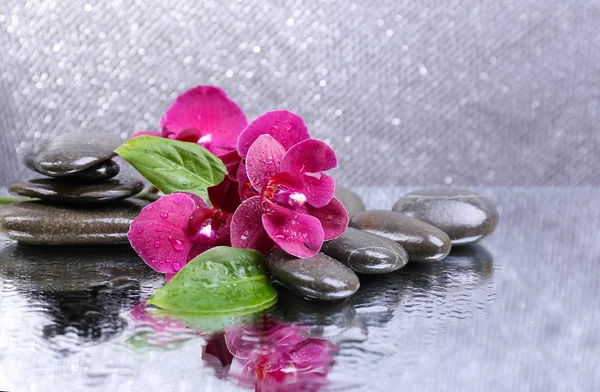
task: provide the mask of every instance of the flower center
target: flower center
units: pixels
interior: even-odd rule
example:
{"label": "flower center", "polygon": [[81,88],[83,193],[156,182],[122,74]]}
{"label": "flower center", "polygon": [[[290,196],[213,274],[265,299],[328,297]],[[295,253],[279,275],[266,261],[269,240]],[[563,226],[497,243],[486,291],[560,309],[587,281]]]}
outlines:
{"label": "flower center", "polygon": [[291,188],[285,185],[269,182],[265,189],[264,194],[265,199],[279,205],[279,206],[296,209],[304,205],[307,199],[305,195],[297,190]]}
{"label": "flower center", "polygon": [[198,244],[205,246],[214,246],[222,239],[228,235],[229,231],[229,214],[219,209],[210,209],[200,208],[193,212],[188,222],[188,230],[191,240]]}

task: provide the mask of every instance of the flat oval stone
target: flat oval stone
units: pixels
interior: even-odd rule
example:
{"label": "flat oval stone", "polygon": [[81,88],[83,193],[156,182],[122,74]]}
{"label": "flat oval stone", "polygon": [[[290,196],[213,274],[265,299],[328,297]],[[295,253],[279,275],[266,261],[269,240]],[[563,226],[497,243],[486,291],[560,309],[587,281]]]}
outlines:
{"label": "flat oval stone", "polygon": [[86,184],[67,182],[63,180],[46,178],[24,181],[14,182],[9,189],[10,192],[18,195],[36,198],[44,200],[86,204],[107,202],[120,200],[131,197],[141,192],[144,187],[143,182],[132,179],[120,180],[122,179],[112,179],[101,182]]}
{"label": "flat oval stone", "polygon": [[340,185],[336,184],[335,189],[335,196],[342,204],[346,209],[348,213],[349,217],[351,217],[356,214],[365,210],[366,208],[364,203],[360,196],[348,188]]}
{"label": "flat oval stone", "polygon": [[292,293],[305,298],[321,300],[336,300],[348,297],[355,293],[360,285],[357,275],[347,267],[327,255],[320,253],[313,257],[300,259],[290,255],[278,249],[271,252],[266,259],[266,265],[270,273],[275,280],[289,289]]}
{"label": "flat oval stone", "polygon": [[451,246],[451,241],[447,234],[433,226],[398,212],[381,210],[370,210],[359,213],[350,220],[350,226],[373,233],[397,242],[405,249],[408,254],[410,261],[437,261],[443,259],[450,252]]}
{"label": "flat oval stone", "polygon": [[432,225],[447,233],[451,240],[453,245],[471,244],[477,242],[494,231],[499,220],[499,216],[495,206],[490,200],[472,191],[460,189],[427,189],[407,193],[393,207],[394,211],[400,212]]}
{"label": "flat oval stone", "polygon": [[341,262],[349,267],[355,272],[363,274],[380,274],[392,272],[401,268],[408,263],[408,255],[405,249],[396,242],[387,239],[381,236],[364,231],[349,227],[342,235],[335,239],[324,243],[321,250],[325,254]]}
{"label": "flat oval stone", "polygon": [[110,159],[115,156],[114,150],[120,146],[123,141],[120,136],[110,135],[99,135],[80,133],[68,133],[59,135],[42,147],[33,160],[33,164],[36,170],[45,175],[53,177],[60,177],[69,175],[95,166]]}
{"label": "flat oval stone", "polygon": [[[62,177],[63,178],[79,182],[88,182],[101,181],[115,177],[120,171],[120,166],[113,160],[108,160],[90,168]],[[24,163],[26,167],[41,174],[45,174],[38,171],[34,164],[35,154],[29,154],[24,157]]]}
{"label": "flat oval stone", "polygon": [[127,233],[131,223],[148,203],[132,199],[99,206],[91,206],[84,208],[68,207],[42,201],[30,201],[13,203],[0,208],[0,232],[12,239],[26,244],[37,245],[81,246],[117,244],[128,244]]}

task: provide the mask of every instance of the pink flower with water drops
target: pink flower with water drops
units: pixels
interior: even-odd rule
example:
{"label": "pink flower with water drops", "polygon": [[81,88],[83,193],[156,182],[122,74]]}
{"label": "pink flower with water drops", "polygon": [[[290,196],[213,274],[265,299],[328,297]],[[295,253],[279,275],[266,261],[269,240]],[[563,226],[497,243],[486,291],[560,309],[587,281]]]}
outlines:
{"label": "pink flower with water drops", "polygon": [[[274,110],[265,113],[257,118],[248,125],[240,134],[237,141],[237,151],[242,162],[238,164],[236,174],[232,178],[236,179],[239,183],[239,187],[240,198],[244,200],[250,197],[258,195],[258,191],[253,187],[248,178],[245,163],[250,146],[254,143],[259,136],[266,134],[271,136],[281,144],[285,151],[289,150],[293,146],[302,141],[310,138],[307,127],[302,118],[291,112],[284,110]],[[230,173],[235,168],[231,164],[227,166]]]}
{"label": "pink flower with water drops", "polygon": [[226,93],[218,87],[206,85],[200,85],[185,92],[176,98],[175,102],[166,110],[160,122],[161,132],[142,131],[134,133],[133,137],[144,135],[162,137],[200,144],[216,155],[220,156],[235,150],[238,136],[248,123],[245,115],[236,103],[228,97]]}
{"label": "pink flower with water drops", "polygon": [[255,140],[246,153],[246,172],[249,182],[257,194],[244,201],[234,213],[231,225],[231,241],[233,247],[254,249],[266,253],[276,245],[288,253],[298,257],[310,257],[318,253],[324,241],[333,239],[345,232],[348,222],[348,216],[346,210],[334,196],[335,180],[322,172],[336,167],[337,161],[334,151],[322,141],[311,139],[304,140],[290,147],[287,151],[281,143],[269,134],[262,134]]}
{"label": "pink flower with water drops", "polygon": [[191,260],[203,252],[215,246],[230,246],[230,224],[233,213],[240,203],[237,193],[237,183],[226,177],[223,182],[216,186],[209,188],[208,193],[214,207],[209,206],[203,199],[196,195],[189,193],[174,193],[163,197],[145,207],[131,225],[128,235],[131,246],[150,267],[159,272],[165,273],[168,280],[180,270]]}

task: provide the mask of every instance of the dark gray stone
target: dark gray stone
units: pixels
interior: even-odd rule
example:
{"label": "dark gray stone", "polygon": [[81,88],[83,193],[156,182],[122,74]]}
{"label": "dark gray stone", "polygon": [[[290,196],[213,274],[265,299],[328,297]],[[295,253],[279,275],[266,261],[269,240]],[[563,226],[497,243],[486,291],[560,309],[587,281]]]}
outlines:
{"label": "dark gray stone", "polygon": [[290,255],[278,249],[271,252],[266,259],[266,265],[272,277],[278,282],[289,289],[293,293],[305,298],[321,300],[336,300],[348,297],[355,293],[360,286],[359,279],[353,271],[339,262],[324,254],[320,253],[313,257],[300,259]]}
{"label": "dark gray stone", "polygon": [[451,248],[451,241],[447,234],[433,226],[398,212],[381,210],[370,210],[359,213],[350,220],[350,226],[376,234],[397,242],[407,251],[410,261],[437,261],[442,259],[447,256]]}
{"label": "dark gray stone", "polygon": [[[120,171],[120,166],[113,160],[108,160],[90,168],[62,177],[63,178],[78,182],[89,182],[106,180],[115,177]],[[34,163],[35,154],[27,154],[24,159],[24,163],[26,167],[41,174],[45,174],[37,170]]]}
{"label": "dark gray stone", "polygon": [[115,156],[114,150],[120,146],[124,141],[118,136],[112,135],[96,135],[81,133],[69,133],[59,135],[43,146],[35,156],[33,163],[35,170],[47,176],[58,177],[67,176],[90,168],[110,159]]}
{"label": "dark gray stone", "polygon": [[82,246],[117,244],[128,244],[127,234],[130,224],[138,215],[147,202],[132,199],[118,202],[107,205],[79,208],[61,206],[42,201],[30,201],[13,203],[0,208],[0,232],[12,239],[26,244],[39,245]]}
{"label": "dark gray stone", "polygon": [[471,244],[477,242],[494,231],[499,220],[499,216],[495,206],[490,200],[472,191],[460,189],[427,189],[411,192],[405,195],[394,205],[393,210],[407,215],[432,225],[447,233],[451,240],[453,245]]}
{"label": "dark gray stone", "polygon": [[120,200],[131,197],[141,192],[145,185],[140,181],[132,179],[123,180],[119,179],[112,179],[101,182],[86,184],[73,183],[62,180],[45,178],[25,181],[20,181],[12,184],[9,189],[10,192],[18,195],[36,198],[44,200],[86,204],[101,203]]}
{"label": "dark gray stone", "polygon": [[351,217],[356,214],[365,210],[366,208],[364,203],[360,196],[348,188],[340,185],[336,184],[335,189],[335,196],[342,204],[346,209],[348,213],[349,217]]}
{"label": "dark gray stone", "polygon": [[351,268],[355,272],[363,274],[380,274],[392,272],[401,268],[408,263],[408,255],[405,249],[396,242],[387,239],[381,236],[357,229],[349,227],[342,235],[335,239],[324,243],[321,251],[331,257],[341,262]]}
{"label": "dark gray stone", "polygon": [[15,194],[52,201],[86,204],[101,203],[120,200],[134,196],[141,192],[144,187],[143,182],[135,179],[110,179],[105,181],[87,184],[68,182],[61,179],[50,179],[46,178],[15,182],[9,188],[10,192]]}

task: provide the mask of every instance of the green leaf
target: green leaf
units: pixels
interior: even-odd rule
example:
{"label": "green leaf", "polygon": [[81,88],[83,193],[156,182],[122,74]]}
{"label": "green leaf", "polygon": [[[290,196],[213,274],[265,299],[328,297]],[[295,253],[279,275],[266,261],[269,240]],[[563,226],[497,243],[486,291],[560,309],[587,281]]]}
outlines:
{"label": "green leaf", "polygon": [[276,302],[277,294],[275,290],[269,283],[262,254],[254,250],[225,247],[215,247],[203,253],[191,261],[168,282],[161,288],[155,291],[147,302],[164,310],[177,312],[179,317],[186,316],[220,317],[235,316],[261,311],[271,306]]}
{"label": "green leaf", "polygon": [[26,201],[37,200],[37,199],[26,197],[20,197],[4,196],[0,196],[0,205],[5,205],[10,204],[15,202]]}
{"label": "green leaf", "polygon": [[204,148],[195,143],[184,142],[163,138],[148,136],[132,138],[114,151],[132,165],[138,172],[159,189],[166,194],[177,192],[188,192],[196,194],[208,201],[207,188],[221,182],[225,176],[226,170],[225,166],[221,160]]}

